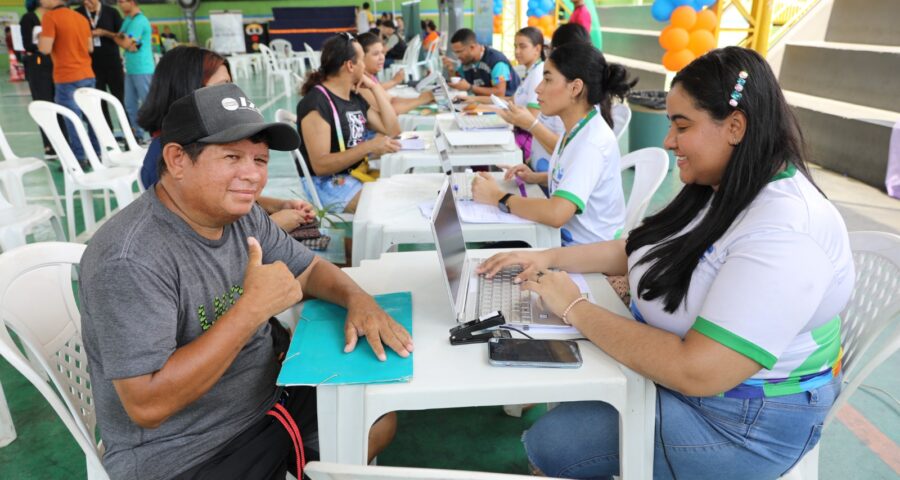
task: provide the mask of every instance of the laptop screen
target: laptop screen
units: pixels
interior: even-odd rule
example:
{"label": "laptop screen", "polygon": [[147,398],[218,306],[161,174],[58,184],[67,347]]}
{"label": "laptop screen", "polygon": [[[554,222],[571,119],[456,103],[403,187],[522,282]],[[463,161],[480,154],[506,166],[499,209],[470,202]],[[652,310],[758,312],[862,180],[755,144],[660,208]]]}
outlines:
{"label": "laptop screen", "polygon": [[452,174],[452,164],[449,155],[449,145],[446,137],[440,129],[436,129],[435,136],[435,143],[439,154],[442,170],[445,174]]}
{"label": "laptop screen", "polygon": [[436,236],[435,240],[437,249],[442,258],[450,288],[451,303],[456,306],[466,255],[466,248],[462,230],[461,221],[458,214],[453,193],[447,187],[449,182],[445,182],[445,188],[441,190],[443,194],[433,214],[433,220]]}
{"label": "laptop screen", "polygon": [[442,89],[447,99],[451,113],[459,113],[454,102],[454,96],[452,95],[448,85],[446,81],[442,76],[439,80]]}

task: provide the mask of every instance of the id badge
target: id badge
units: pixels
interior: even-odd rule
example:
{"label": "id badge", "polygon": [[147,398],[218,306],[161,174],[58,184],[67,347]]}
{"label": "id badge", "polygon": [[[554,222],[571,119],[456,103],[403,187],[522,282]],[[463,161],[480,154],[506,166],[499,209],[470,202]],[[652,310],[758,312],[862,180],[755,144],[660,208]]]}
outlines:
{"label": "id badge", "polygon": [[98,36],[94,37],[93,38],[93,46],[96,47],[100,47],[101,45],[101,38]]}

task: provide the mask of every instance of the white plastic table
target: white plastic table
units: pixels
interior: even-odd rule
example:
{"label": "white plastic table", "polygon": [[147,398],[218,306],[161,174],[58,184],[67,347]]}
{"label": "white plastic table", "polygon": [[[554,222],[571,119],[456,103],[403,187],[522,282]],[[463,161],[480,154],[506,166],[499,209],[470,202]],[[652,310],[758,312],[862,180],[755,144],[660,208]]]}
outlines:
{"label": "white plastic table", "polygon": [[[377,258],[393,245],[434,243],[429,221],[420,211],[419,205],[435,200],[446,174],[404,174],[365,183],[353,221],[352,266],[358,266],[362,260]],[[561,245],[560,229],[536,223],[463,223],[463,234],[467,242],[504,241],[516,240],[523,241],[536,248],[549,248]],[[545,198],[538,185],[527,185],[527,194],[532,197]],[[501,180],[501,186],[510,192],[519,192],[514,182],[506,182]]]}
{"label": "white plastic table", "polygon": [[[420,167],[440,167],[440,159],[434,141],[434,131],[414,131],[402,133],[404,138],[414,135],[424,140],[425,144],[425,150],[403,150],[396,153],[381,156],[379,160],[380,178],[385,178],[404,173],[413,168]],[[488,165],[493,166],[507,164],[517,164],[523,162],[522,152],[513,142],[503,145],[468,147],[451,147],[449,152],[452,165],[456,167],[467,167],[481,165]],[[435,116],[438,121],[448,114],[439,114]]]}
{"label": "white plastic table", "polygon": [[[607,402],[620,412],[621,477],[627,479],[650,479],[652,475],[656,395],[653,383],[613,360],[598,348],[586,342],[579,342],[583,359],[583,367],[575,369],[507,368],[489,365],[487,347],[483,344],[450,346],[447,332],[455,323],[443,284],[436,252],[388,253],[379,259],[364,262],[361,267],[344,270],[371,294],[411,290],[413,303],[414,375],[410,383],[333,386],[319,386],[317,390],[319,442],[322,461],[362,465],[366,463],[369,428],[380,416],[391,411],[435,409],[511,404],[595,400]],[[615,313],[631,318],[630,313],[601,275],[586,275],[594,300]],[[479,250],[477,254],[487,256],[495,251]],[[366,348],[364,341],[356,348]]]}

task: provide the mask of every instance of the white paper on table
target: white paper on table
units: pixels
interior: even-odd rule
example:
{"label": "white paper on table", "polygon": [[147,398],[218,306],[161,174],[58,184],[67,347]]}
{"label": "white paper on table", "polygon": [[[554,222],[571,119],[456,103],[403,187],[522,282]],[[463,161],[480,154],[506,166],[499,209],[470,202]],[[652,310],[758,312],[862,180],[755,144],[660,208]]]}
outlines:
{"label": "white paper on table", "polygon": [[400,140],[401,150],[425,150],[426,146],[425,142],[422,138],[414,137],[412,138],[406,138]]}
{"label": "white paper on table", "polygon": [[[462,222],[469,223],[477,223],[481,224],[488,223],[523,224],[531,224],[535,222],[514,215],[502,212],[496,206],[482,204],[472,201],[457,201],[456,203],[459,216]],[[433,202],[425,202],[418,205],[423,217],[430,219],[432,215],[434,204]]]}

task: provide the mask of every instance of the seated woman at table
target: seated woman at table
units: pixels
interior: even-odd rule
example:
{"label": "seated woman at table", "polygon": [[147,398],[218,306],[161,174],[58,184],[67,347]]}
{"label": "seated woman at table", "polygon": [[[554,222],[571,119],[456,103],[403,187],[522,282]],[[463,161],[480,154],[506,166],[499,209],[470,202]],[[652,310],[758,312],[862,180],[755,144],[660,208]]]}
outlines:
{"label": "seated woman at table", "polygon": [[[514,39],[516,61],[525,67],[526,72],[522,81],[512,97],[505,100],[522,109],[527,109],[535,120],[524,127],[515,126],[515,136],[517,145],[522,149],[524,158],[534,172],[545,172],[549,170],[550,154],[559,136],[566,130],[559,116],[548,116],[542,115],[538,101],[537,86],[543,81],[544,62],[546,58],[543,35],[536,27],[525,27],[517,32]],[[553,140],[547,149],[539,141],[534,141],[532,132],[539,123],[554,134]],[[486,104],[492,104],[491,97],[477,96],[468,101]]]}
{"label": "seated woman at table", "polygon": [[602,54],[590,44],[568,44],[555,49],[543,68],[543,80],[536,89],[542,115],[560,117],[567,133],[558,141],[551,159],[548,173],[534,172],[524,164],[508,168],[505,175],[507,180],[516,177],[527,183],[537,183],[549,188],[550,198],[530,198],[506,195],[491,175],[482,172],[473,180],[472,193],[474,201],[499,207],[517,216],[543,224],[562,228],[562,245],[575,245],[613,239],[625,222],[625,204],[620,172],[620,156],[616,139],[611,129],[611,98],[624,96],[635,82],[628,80],[625,68],[617,64],[607,64]]}
{"label": "seated woman at table", "polygon": [[[819,442],[823,421],[840,389],[841,314],[850,297],[855,277],[847,230],[840,215],[809,177],[800,129],[766,60],[752,50],[729,46],[701,56],[676,75],[667,99],[667,111],[672,123],[664,144],[676,155],[684,188],[665,209],[648,218],[625,239],[539,252],[508,252],[489,259],[481,268],[489,277],[505,265],[522,264],[523,288],[538,293],[545,304],[615,360],[658,383],[655,440],[654,478],[778,478]],[[619,416],[611,406],[598,402],[564,403],[541,418],[522,438],[530,461],[545,474],[569,478],[604,478],[619,473]],[[628,275],[632,294],[631,310],[636,321],[618,316],[584,299],[566,272],[601,272],[608,275]]]}
{"label": "seated woman at table", "polygon": [[[303,97],[297,107],[298,129],[302,139],[300,150],[312,173],[318,194],[323,204],[350,212],[355,212],[363,181],[370,181],[372,177],[368,170],[368,156],[395,152],[400,149],[400,142],[392,138],[400,133],[399,125],[388,95],[382,87],[365,74],[364,55],[362,48],[350,33],[342,33],[325,41],[322,48],[321,67],[309,75],[301,90]],[[364,89],[370,91],[376,103],[369,103],[359,92]],[[373,136],[368,135],[369,131],[378,132]]]}
{"label": "seated woman at table", "polygon": [[[151,133],[152,140],[147,149],[140,173],[141,184],[148,189],[159,180],[158,166],[162,159],[162,147],[159,136],[162,126],[162,122],[172,103],[200,88],[225,83],[231,83],[230,67],[227,59],[213,51],[193,46],[179,46],[168,51],[161,59],[155,70],[148,94],[139,111],[137,121],[141,128]],[[283,230],[290,232],[302,224],[312,221],[315,217],[313,206],[302,200],[288,200],[264,196],[260,196],[256,201]]]}
{"label": "seated woman at table", "polygon": [[[366,73],[374,82],[378,83],[377,74],[383,70],[385,62],[385,52],[383,42],[379,35],[367,32],[358,36],[357,40],[364,50],[364,60]],[[391,97],[391,103],[397,115],[405,113],[416,108],[434,102],[434,95],[430,90],[422,93],[416,98],[405,98]],[[380,85],[387,90],[403,82],[405,75],[403,71],[399,71],[392,79]],[[366,90],[359,91],[369,104],[375,103],[373,94]]]}

